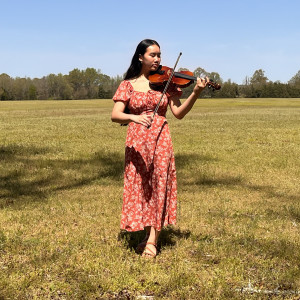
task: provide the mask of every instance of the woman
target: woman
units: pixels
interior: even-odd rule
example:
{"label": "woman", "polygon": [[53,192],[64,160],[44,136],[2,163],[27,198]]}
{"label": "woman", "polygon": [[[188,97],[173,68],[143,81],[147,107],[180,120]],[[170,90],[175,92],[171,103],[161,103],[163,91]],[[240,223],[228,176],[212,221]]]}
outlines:
{"label": "woman", "polygon": [[[145,39],[138,44],[130,66],[113,98],[115,102],[111,117],[112,121],[123,124],[129,124],[127,133],[125,155],[125,164],[124,185],[123,204],[121,222],[121,228],[130,231],[146,230],[146,237],[138,246],[138,250],[143,252],[144,257],[155,257],[157,253],[156,247],[160,231],[163,226],[176,223],[177,186],[174,154],[168,124],[165,116],[168,105],[176,118],[181,119],[191,110],[201,91],[205,88],[207,80],[198,78],[193,91],[184,103],[180,102],[181,91],[177,88],[170,88],[163,98],[157,113],[153,119],[153,111],[161,96],[161,92],[150,88],[148,79],[150,72],[158,70],[161,60],[160,45],[155,40]],[[126,106],[130,113],[124,113]]]}

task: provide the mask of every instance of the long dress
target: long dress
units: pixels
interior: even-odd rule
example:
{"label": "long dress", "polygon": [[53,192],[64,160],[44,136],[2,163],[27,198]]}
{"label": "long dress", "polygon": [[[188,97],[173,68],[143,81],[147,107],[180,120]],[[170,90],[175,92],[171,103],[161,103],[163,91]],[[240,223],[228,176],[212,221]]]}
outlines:
{"label": "long dress", "polygon": [[[165,116],[167,110],[169,94],[164,95],[157,113],[149,129],[142,125],[132,122],[128,125],[125,149],[125,160],[124,183],[123,201],[121,221],[121,228],[130,231],[137,231],[142,230],[147,226],[151,226],[159,230],[164,226],[171,224],[176,224],[177,185],[174,153],[168,124]],[[114,101],[124,101],[132,114],[152,114],[161,96],[161,92],[152,90],[147,92],[135,91],[129,80],[122,81],[113,98]],[[181,94],[181,90],[172,90],[172,94],[176,93]]]}

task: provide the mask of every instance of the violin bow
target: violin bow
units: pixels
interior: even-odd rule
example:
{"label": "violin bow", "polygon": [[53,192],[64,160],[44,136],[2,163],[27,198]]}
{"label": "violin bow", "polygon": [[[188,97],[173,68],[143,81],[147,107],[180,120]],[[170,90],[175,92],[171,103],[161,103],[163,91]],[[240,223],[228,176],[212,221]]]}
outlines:
{"label": "violin bow", "polygon": [[154,119],[154,117],[158,110],[163,97],[165,94],[167,90],[170,83],[171,82],[175,72],[176,67],[180,58],[182,54],[182,52],[180,52],[175,64],[172,72],[166,84],[159,101],[156,106],[152,116]]}

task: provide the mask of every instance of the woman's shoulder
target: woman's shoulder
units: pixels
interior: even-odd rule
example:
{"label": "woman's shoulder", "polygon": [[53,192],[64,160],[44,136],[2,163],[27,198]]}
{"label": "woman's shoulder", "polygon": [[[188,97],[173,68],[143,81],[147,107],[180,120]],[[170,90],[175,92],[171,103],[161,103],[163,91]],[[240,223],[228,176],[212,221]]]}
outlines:
{"label": "woman's shoulder", "polygon": [[120,85],[119,86],[119,87],[126,88],[131,88],[132,86],[131,82],[130,81],[130,80],[123,79],[125,80],[121,81]]}
{"label": "woman's shoulder", "polygon": [[133,92],[133,87],[130,81],[128,80],[123,80],[119,85],[118,89],[116,90],[119,91],[117,90],[122,91],[126,91]]}
{"label": "woman's shoulder", "polygon": [[113,98],[114,101],[119,100],[124,101],[128,101],[131,96],[132,92],[133,92],[133,88],[131,84],[128,80],[123,80],[120,84]]}

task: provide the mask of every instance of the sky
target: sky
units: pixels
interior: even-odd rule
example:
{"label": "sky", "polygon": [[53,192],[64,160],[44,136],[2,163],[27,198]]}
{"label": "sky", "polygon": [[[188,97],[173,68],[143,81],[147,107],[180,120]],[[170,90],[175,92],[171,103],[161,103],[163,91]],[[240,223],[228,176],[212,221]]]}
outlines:
{"label": "sky", "polygon": [[109,76],[121,76],[126,72],[138,43],[145,38],[155,39],[160,45],[162,54],[162,65],[173,67],[179,52],[183,52],[177,68],[186,68],[193,72],[198,66],[209,72],[218,72],[224,81],[230,80],[241,85],[246,77],[251,77],[256,70],[262,69],[269,80],[285,83],[293,77],[300,69],[300,0],[216,0],[212,1],[192,0],[104,0],[0,0],[0,74],[5,73],[14,78],[19,77],[41,78],[50,74],[67,74],[75,68],[83,70],[89,67],[94,68]]}

